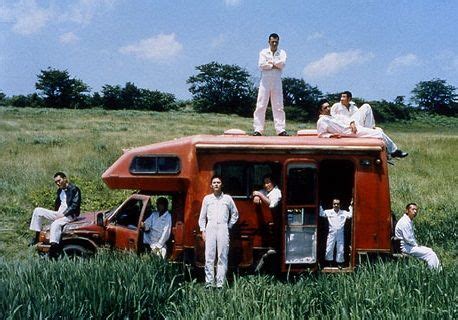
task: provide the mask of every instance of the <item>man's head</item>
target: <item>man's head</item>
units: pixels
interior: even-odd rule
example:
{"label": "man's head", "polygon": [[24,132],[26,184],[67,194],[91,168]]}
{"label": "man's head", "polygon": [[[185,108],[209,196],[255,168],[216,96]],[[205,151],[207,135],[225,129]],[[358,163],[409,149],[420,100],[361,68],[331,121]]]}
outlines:
{"label": "man's head", "polygon": [[319,106],[318,111],[319,115],[330,115],[330,104],[328,100],[327,99],[323,99],[319,101]]}
{"label": "man's head", "polygon": [[269,35],[268,41],[270,48],[270,50],[275,53],[278,47],[279,42],[279,38],[278,34],[274,33],[273,33]]}
{"label": "man's head", "polygon": [[409,203],[408,205],[407,203],[405,210],[405,214],[407,214],[412,221],[416,216],[419,209],[416,203]]}
{"label": "man's head", "polygon": [[275,182],[272,176],[273,175],[268,174],[263,177],[263,186],[266,191],[269,192],[275,187]]}
{"label": "man's head", "polygon": [[211,179],[211,187],[214,194],[219,194],[222,192],[222,188],[223,184],[222,183],[222,179],[220,176],[216,175],[214,175]]}
{"label": "man's head", "polygon": [[349,105],[351,100],[352,100],[352,93],[349,91],[345,91],[340,94],[340,101],[343,105],[347,106]]}
{"label": "man's head", "polygon": [[156,205],[158,212],[162,214],[163,213],[168,210],[168,202],[167,198],[163,197],[159,197],[156,201]]}
{"label": "man's head", "polygon": [[56,172],[53,177],[54,179],[55,184],[57,185],[59,189],[63,189],[67,187],[68,183],[68,180],[66,176],[63,172]]}
{"label": "man's head", "polygon": [[333,204],[333,208],[337,213],[340,209],[340,199],[333,199],[332,206]]}

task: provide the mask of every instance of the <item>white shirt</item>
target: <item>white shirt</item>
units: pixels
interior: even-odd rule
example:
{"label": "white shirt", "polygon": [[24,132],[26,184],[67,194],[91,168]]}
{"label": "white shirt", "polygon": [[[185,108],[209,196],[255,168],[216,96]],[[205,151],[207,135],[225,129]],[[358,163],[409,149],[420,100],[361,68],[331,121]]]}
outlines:
{"label": "white shirt", "polygon": [[170,236],[172,224],[171,214],[167,211],[160,216],[158,211],[153,211],[151,215],[144,221],[144,230],[143,243],[151,245],[154,244],[161,248],[163,247]]}
{"label": "white shirt", "polygon": [[406,213],[401,218],[397,223],[395,227],[395,237],[401,240],[401,248],[403,249],[407,246],[412,246],[410,247],[418,246],[417,242],[415,238],[414,230],[413,226],[413,222]]}
{"label": "white shirt", "polygon": [[58,209],[58,213],[59,213],[63,214],[64,212],[67,208],[68,207],[67,202],[67,197],[65,192],[64,189],[62,189],[59,195],[60,201],[60,205]]}
{"label": "white shirt", "polygon": [[232,197],[223,193],[217,197],[213,194],[206,195],[203,200],[199,218],[199,226],[201,231],[206,231],[206,226],[211,225],[226,224],[230,229],[237,221],[239,216],[238,211],[232,198]]}
{"label": "white shirt", "polygon": [[351,130],[348,120],[343,121],[336,119],[331,116],[327,115],[320,115],[317,124],[317,133],[319,137],[324,138],[329,138],[333,134],[352,134]]}
{"label": "white shirt", "polygon": [[352,216],[352,206],[349,206],[349,211],[344,210],[340,210],[337,212],[333,209],[323,210],[323,209],[320,205],[320,216],[323,217],[327,217],[328,219],[329,225],[329,229],[332,230],[339,230],[343,228],[345,224],[346,219],[350,219]]}
{"label": "white shirt", "polygon": [[354,102],[350,101],[350,105],[349,108],[348,108],[339,102],[340,103],[334,103],[332,107],[331,108],[331,116],[336,118],[336,119],[345,123],[349,121],[351,121],[352,117],[358,110],[358,108]]}
{"label": "white shirt", "polygon": [[270,202],[269,208],[273,208],[277,206],[277,205],[280,201],[282,197],[282,195],[280,189],[276,186],[269,192],[268,192],[264,189],[260,190],[259,192],[260,192],[268,198]]}
{"label": "white shirt", "polygon": [[[267,48],[260,51],[259,56],[258,65],[262,73],[262,76],[267,76],[272,75],[272,76],[276,74],[281,75],[282,70],[286,63],[287,56],[285,51],[281,49],[277,49],[273,54],[270,49],[271,48]],[[274,64],[278,68],[272,69]]]}

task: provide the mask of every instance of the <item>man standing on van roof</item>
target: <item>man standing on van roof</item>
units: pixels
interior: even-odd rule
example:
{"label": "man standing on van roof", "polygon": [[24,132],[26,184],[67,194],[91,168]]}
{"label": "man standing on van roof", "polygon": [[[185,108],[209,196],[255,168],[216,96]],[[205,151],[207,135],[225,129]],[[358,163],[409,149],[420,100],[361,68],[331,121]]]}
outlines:
{"label": "man standing on van roof", "polygon": [[356,124],[354,120],[342,118],[334,118],[330,113],[329,103],[325,98],[319,102],[319,118],[317,122],[317,132],[319,137],[324,138],[338,138],[342,135],[354,136],[364,138],[376,138],[383,139],[386,145],[387,151],[392,157],[404,158],[409,154],[398,149],[393,140],[384,133],[382,129],[378,128],[368,128]]}
{"label": "man standing on van roof", "polygon": [[265,115],[268,103],[270,98],[276,133],[280,136],[287,136],[285,120],[285,115],[283,101],[283,91],[282,87],[281,74],[286,62],[287,56],[285,50],[278,49],[279,37],[277,33],[271,33],[268,38],[269,48],[263,49],[259,54],[258,65],[261,71],[261,77],[253,123],[254,129],[253,136],[261,136],[263,132],[265,123]]}
{"label": "man standing on van roof", "polygon": [[216,284],[216,288],[222,288],[225,280],[228,263],[229,241],[229,230],[237,221],[239,216],[238,211],[231,196],[222,193],[222,180],[220,176],[214,175],[211,180],[211,188],[213,193],[205,196],[203,200],[199,218],[199,225],[201,232],[203,241],[205,242],[205,279],[207,288],[213,287],[215,282],[214,271],[214,266],[216,253],[218,253]]}
{"label": "man standing on van roof", "polygon": [[373,114],[372,109],[370,105],[366,103],[359,108],[356,105],[352,100],[352,93],[349,91],[345,91],[340,94],[340,102],[336,103],[332,106],[330,111],[331,115],[339,120],[349,120],[354,121],[356,125],[363,127],[370,128],[375,128],[375,120]]}
{"label": "man standing on van roof", "polygon": [[58,172],[54,174],[54,181],[58,188],[56,195],[54,210],[50,210],[39,207],[34,209],[30,225],[30,230],[37,232],[29,245],[35,245],[38,241],[44,218],[52,222],[50,229],[50,242],[51,246],[50,251],[50,256],[56,256],[63,226],[77,218],[80,213],[81,193],[79,188],[69,182],[66,176],[63,172]]}
{"label": "man standing on van roof", "polygon": [[395,237],[400,240],[401,244],[401,248],[402,252],[413,256],[421,259],[427,262],[429,268],[434,269],[441,270],[440,262],[436,254],[431,248],[423,246],[419,246],[415,238],[414,230],[413,225],[413,220],[416,216],[418,212],[418,205],[414,203],[410,203],[406,205],[405,213],[402,217],[397,223],[395,229]]}

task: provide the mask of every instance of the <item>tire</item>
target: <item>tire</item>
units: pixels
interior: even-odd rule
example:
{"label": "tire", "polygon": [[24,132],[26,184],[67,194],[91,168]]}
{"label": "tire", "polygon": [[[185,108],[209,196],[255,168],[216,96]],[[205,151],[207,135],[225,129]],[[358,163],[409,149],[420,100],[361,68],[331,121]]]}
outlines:
{"label": "tire", "polygon": [[81,245],[77,244],[64,244],[62,250],[62,255],[64,256],[73,257],[77,257],[86,258],[92,256],[95,252]]}

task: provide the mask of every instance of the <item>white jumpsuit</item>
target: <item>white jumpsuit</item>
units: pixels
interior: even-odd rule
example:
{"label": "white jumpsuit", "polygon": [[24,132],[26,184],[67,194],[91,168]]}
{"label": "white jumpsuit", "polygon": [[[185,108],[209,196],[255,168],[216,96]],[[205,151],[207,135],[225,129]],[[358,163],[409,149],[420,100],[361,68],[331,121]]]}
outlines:
{"label": "white jumpsuit", "polygon": [[328,115],[320,115],[317,124],[317,133],[319,137],[325,138],[329,137],[333,134],[341,134],[350,136],[354,136],[364,138],[376,138],[383,139],[386,145],[388,153],[392,153],[396,151],[397,147],[393,140],[384,133],[382,129],[378,128],[374,129],[360,126],[361,125],[356,124],[357,130],[356,134],[353,134],[350,127],[348,119],[338,119]]}
{"label": "white jumpsuit", "polygon": [[50,243],[59,243],[62,231],[63,226],[69,222],[75,220],[71,217],[64,216],[63,212],[67,209],[66,194],[64,190],[62,190],[59,195],[60,199],[60,205],[57,211],[47,209],[39,207],[35,208],[33,212],[31,221],[29,229],[38,232],[40,232],[42,228],[43,220],[44,219],[52,221],[50,229]]}
{"label": "white jumpsuit", "polygon": [[144,222],[144,226],[143,243],[149,245],[153,252],[157,251],[163,259],[166,257],[166,247],[165,245],[171,234],[172,222],[171,214],[167,211],[160,216],[158,211],[154,211]]}
{"label": "white jumpsuit", "polygon": [[199,218],[199,225],[201,232],[205,230],[205,280],[207,286],[214,286],[214,268],[216,253],[218,254],[216,282],[217,287],[223,286],[226,275],[228,263],[229,241],[229,229],[237,222],[239,215],[233,199],[228,195],[222,194],[217,197],[213,194],[206,195],[203,200]]}
{"label": "white jumpsuit", "polygon": [[336,262],[339,263],[344,263],[344,227],[346,220],[352,218],[352,208],[350,205],[349,210],[350,211],[340,210],[337,213],[334,209],[324,210],[320,206],[320,216],[328,219],[329,226],[329,230],[327,239],[325,259],[327,261],[333,261],[334,252],[334,248],[337,243]]}
{"label": "white jumpsuit", "polygon": [[441,269],[440,261],[435,253],[431,248],[423,246],[418,245],[415,238],[413,226],[413,222],[406,213],[401,218],[397,223],[395,229],[395,237],[401,240],[401,248],[402,252],[406,253],[413,256],[421,259],[427,262],[429,268],[434,269]]}
{"label": "white jumpsuit", "polygon": [[345,121],[346,120],[351,121],[355,121],[359,126],[369,128],[375,128],[375,121],[372,110],[371,106],[367,103],[358,108],[355,103],[351,102],[349,108],[340,103],[335,103],[331,108],[331,115],[341,121]]}
{"label": "white jumpsuit", "polygon": [[[270,98],[271,103],[275,129],[277,134],[285,131],[285,116],[283,102],[283,93],[281,75],[287,59],[286,52],[283,50],[279,49],[273,54],[269,48],[265,48],[259,54],[259,58],[258,65],[261,71],[261,77],[257,99],[256,108],[254,112],[254,119],[253,123],[254,131],[262,133],[264,129],[265,121],[265,116],[268,103]],[[273,68],[271,63],[277,67]]]}

